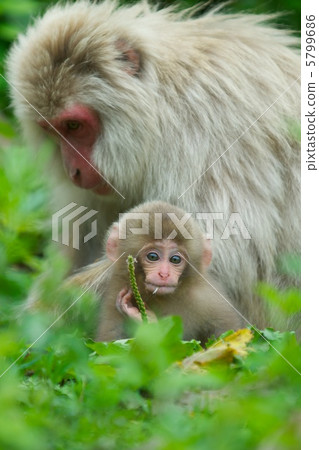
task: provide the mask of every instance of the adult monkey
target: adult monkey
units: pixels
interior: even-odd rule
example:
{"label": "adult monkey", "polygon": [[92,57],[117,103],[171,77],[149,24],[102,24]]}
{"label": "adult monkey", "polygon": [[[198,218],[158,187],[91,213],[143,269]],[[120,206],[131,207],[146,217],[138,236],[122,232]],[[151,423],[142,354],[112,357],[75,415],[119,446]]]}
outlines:
{"label": "adult monkey", "polygon": [[[67,173],[77,188],[65,183],[62,207],[70,200],[101,211],[99,229],[101,234],[118,211],[146,200],[160,199],[180,206],[190,212],[221,212],[225,220],[216,220],[213,244],[214,261],[213,272],[232,300],[251,321],[262,327],[261,310],[252,292],[258,280],[281,281],[276,273],[276,259],[280,253],[299,251],[299,145],[294,130],[299,119],[299,56],[294,47],[298,42],[288,32],[265,25],[266,16],[246,15],[226,15],[213,12],[195,20],[186,13],[175,13],[172,9],[155,11],[144,2],[128,7],[117,8],[117,2],[107,1],[98,5],[80,1],[73,4],[53,7],[22,36],[10,52],[8,70],[14,108],[25,132],[32,140],[40,130],[50,130],[51,123],[60,142],[61,152],[57,152],[57,166],[62,167],[60,156]],[[232,235],[226,240],[220,239],[227,219],[233,211],[239,213],[252,238],[248,240]],[[83,265],[94,258],[102,240],[98,237],[86,244],[75,258],[75,265]],[[202,224],[212,229],[213,223],[211,219]],[[111,186],[127,199],[125,204]]]}

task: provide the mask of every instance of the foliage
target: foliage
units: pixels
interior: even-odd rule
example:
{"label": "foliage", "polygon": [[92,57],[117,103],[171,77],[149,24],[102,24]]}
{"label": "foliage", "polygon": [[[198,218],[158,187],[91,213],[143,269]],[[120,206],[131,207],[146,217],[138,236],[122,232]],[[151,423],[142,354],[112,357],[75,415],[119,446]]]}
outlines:
{"label": "foliage", "polygon": [[[290,449],[299,448],[299,375],[277,352],[285,355],[291,364],[299,370],[299,347],[293,335],[265,331],[270,344],[256,333],[247,358],[234,358],[231,364],[224,361],[206,362],[205,371],[187,370],[175,363],[197,349],[197,343],[185,343],[181,341],[181,326],[178,318],[168,318],[157,323],[140,326],[135,339],[107,344],[84,341],[74,334],[48,332],[45,341],[28,353],[0,379],[1,404],[0,409],[0,444],[2,448],[25,449],[103,448],[202,449],[213,448],[224,449],[271,448]],[[19,334],[11,329],[1,335],[1,369],[5,370],[24,349]]]}
{"label": "foliage", "polygon": [[43,168],[44,159],[47,154],[43,153],[41,157],[31,159],[31,154],[25,149],[19,146],[1,150],[0,157],[0,202],[1,206],[0,227],[0,298],[1,304],[7,301],[9,307],[16,301],[21,300],[31,283],[30,271],[38,269],[43,253],[43,248],[47,232],[45,225],[45,220],[48,215],[47,205],[48,201],[48,192],[44,185]]}
{"label": "foliage", "polygon": [[[253,329],[235,333],[228,332],[218,341],[209,341],[209,350],[203,351],[197,341],[181,341],[182,327],[179,317],[167,318],[156,323],[143,324],[138,328],[134,339],[98,344],[88,338],[88,321],[94,323],[96,311],[94,298],[59,289],[68,266],[49,244],[48,189],[44,168],[46,150],[33,159],[26,149],[16,145],[0,151],[0,190],[1,213],[0,230],[1,263],[0,282],[0,448],[16,450],[78,449],[234,449],[238,450],[270,448],[299,449],[300,371],[300,346],[292,332],[283,333],[269,329],[259,332]],[[42,300],[45,306],[36,313],[26,313],[19,305],[26,296],[32,281],[42,273],[48,274],[41,281]],[[275,295],[272,302],[283,296],[272,288]],[[52,316],[58,303],[62,307]],[[293,298],[293,311],[297,307]],[[73,304],[69,312],[62,313]]]}

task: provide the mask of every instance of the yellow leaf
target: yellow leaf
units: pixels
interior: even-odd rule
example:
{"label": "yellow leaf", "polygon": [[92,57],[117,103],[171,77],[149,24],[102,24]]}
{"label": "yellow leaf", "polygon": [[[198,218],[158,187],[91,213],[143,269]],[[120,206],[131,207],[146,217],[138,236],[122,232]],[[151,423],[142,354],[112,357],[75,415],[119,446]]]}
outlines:
{"label": "yellow leaf", "polygon": [[231,362],[235,356],[239,356],[243,357],[247,355],[248,351],[247,344],[253,339],[253,333],[248,329],[241,329],[224,338],[219,340],[206,350],[198,352],[182,361],[182,367],[188,369],[195,369],[199,366],[204,366],[216,361],[222,361]]}

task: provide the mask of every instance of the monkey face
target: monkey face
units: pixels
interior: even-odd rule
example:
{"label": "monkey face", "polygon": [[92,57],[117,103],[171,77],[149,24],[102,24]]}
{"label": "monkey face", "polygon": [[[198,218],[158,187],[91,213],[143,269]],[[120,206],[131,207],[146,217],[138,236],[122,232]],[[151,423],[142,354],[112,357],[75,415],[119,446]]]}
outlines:
{"label": "monkey face", "polygon": [[178,247],[175,241],[169,240],[165,240],[161,241],[155,241],[150,243],[143,247],[139,254],[139,261],[143,269],[145,277],[144,281],[146,290],[155,294],[160,295],[170,294],[174,292],[178,285],[179,279],[185,269],[186,263],[184,250]]}
{"label": "monkey face", "polygon": [[100,122],[97,113],[91,109],[83,105],[75,105],[66,109],[56,117],[39,121],[39,125],[49,134],[54,136],[58,140],[60,147],[63,164],[66,172],[73,183],[79,187],[86,189],[90,189],[95,193],[104,195],[113,192],[111,188],[94,166],[92,162],[92,155],[95,143],[98,137],[100,130]]}

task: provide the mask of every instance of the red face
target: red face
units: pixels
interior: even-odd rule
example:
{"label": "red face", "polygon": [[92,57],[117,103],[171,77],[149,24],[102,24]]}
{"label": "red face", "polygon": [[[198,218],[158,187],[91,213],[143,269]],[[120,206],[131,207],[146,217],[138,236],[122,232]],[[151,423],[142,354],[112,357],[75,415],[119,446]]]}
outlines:
{"label": "red face", "polygon": [[68,175],[74,184],[82,188],[92,190],[96,193],[102,195],[110,193],[112,190],[103,177],[92,164],[92,156],[94,145],[98,137],[100,130],[100,122],[97,113],[85,106],[81,105],[75,105],[63,111],[59,116],[57,116],[47,121],[43,120],[38,123],[43,128],[50,134],[54,135],[59,141],[64,167]]}
{"label": "red face", "polygon": [[187,253],[182,249],[178,248],[175,242],[171,240],[164,240],[162,241],[155,242],[142,248],[138,256],[145,274],[145,286],[148,291],[158,295],[163,295],[173,293],[177,287],[179,279],[185,268],[186,264],[185,258]]}

